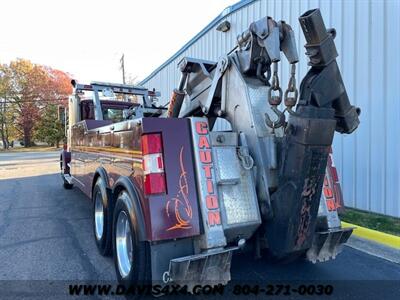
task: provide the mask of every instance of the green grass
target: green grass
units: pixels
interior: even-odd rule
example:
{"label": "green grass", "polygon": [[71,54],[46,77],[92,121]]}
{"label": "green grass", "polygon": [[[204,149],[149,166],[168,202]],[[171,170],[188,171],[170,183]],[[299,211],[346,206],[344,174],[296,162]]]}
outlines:
{"label": "green grass", "polygon": [[340,214],[341,220],[350,223],[371,229],[395,235],[400,237],[400,218],[391,217],[374,213],[368,212],[346,207],[345,212]]}

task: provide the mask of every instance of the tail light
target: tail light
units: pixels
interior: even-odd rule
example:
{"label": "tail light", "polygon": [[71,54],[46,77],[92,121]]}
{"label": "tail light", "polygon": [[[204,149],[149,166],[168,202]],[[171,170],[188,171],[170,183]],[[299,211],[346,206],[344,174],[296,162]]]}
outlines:
{"label": "tail light", "polygon": [[155,134],[147,134],[143,135],[141,140],[142,144],[143,163],[144,179],[144,191],[146,195],[161,194],[166,192],[166,184],[164,167],[162,139],[161,134],[157,133]]}
{"label": "tail light", "polygon": [[343,198],[338,176],[337,170],[334,164],[332,151],[331,149],[328,157],[327,164],[326,172],[323,185],[323,195],[325,199],[328,211],[333,211],[344,212],[344,207]]}

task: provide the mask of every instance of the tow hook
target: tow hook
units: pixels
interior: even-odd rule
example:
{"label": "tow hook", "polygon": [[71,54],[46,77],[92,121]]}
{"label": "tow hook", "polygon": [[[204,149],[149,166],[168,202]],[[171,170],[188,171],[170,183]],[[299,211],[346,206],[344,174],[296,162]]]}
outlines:
{"label": "tow hook", "polygon": [[240,240],[239,238],[238,244],[238,248],[241,250],[245,247],[246,241],[245,239],[241,238]]}
{"label": "tow hook", "polygon": [[250,170],[252,169],[254,165],[254,161],[252,157],[251,157],[247,148],[239,148],[237,152],[237,154],[239,158],[243,168],[246,170]]}

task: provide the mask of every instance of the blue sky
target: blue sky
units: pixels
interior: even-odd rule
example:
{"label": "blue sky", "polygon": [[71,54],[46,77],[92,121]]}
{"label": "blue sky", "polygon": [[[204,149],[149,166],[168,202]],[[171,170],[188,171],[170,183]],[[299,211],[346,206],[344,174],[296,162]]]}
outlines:
{"label": "blue sky", "polygon": [[82,82],[91,80],[118,82],[122,81],[119,63],[120,56],[125,52],[126,71],[130,77],[144,78],[173,54],[227,7],[237,2],[237,0],[133,0],[34,0],[0,0],[0,9],[2,16],[0,20],[2,31],[0,37],[0,63],[6,63],[17,58],[29,59],[33,62],[46,65],[66,71]]}

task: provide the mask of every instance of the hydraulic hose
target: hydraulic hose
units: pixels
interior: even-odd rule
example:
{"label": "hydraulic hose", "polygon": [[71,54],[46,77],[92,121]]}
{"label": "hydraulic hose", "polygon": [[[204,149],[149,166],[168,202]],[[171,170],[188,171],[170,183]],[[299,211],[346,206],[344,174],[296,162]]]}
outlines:
{"label": "hydraulic hose", "polygon": [[171,96],[170,102],[167,114],[167,117],[176,118],[178,117],[185,97],[185,93],[183,90],[188,74],[187,72],[182,72],[182,73],[178,88],[173,90],[173,92]]}

